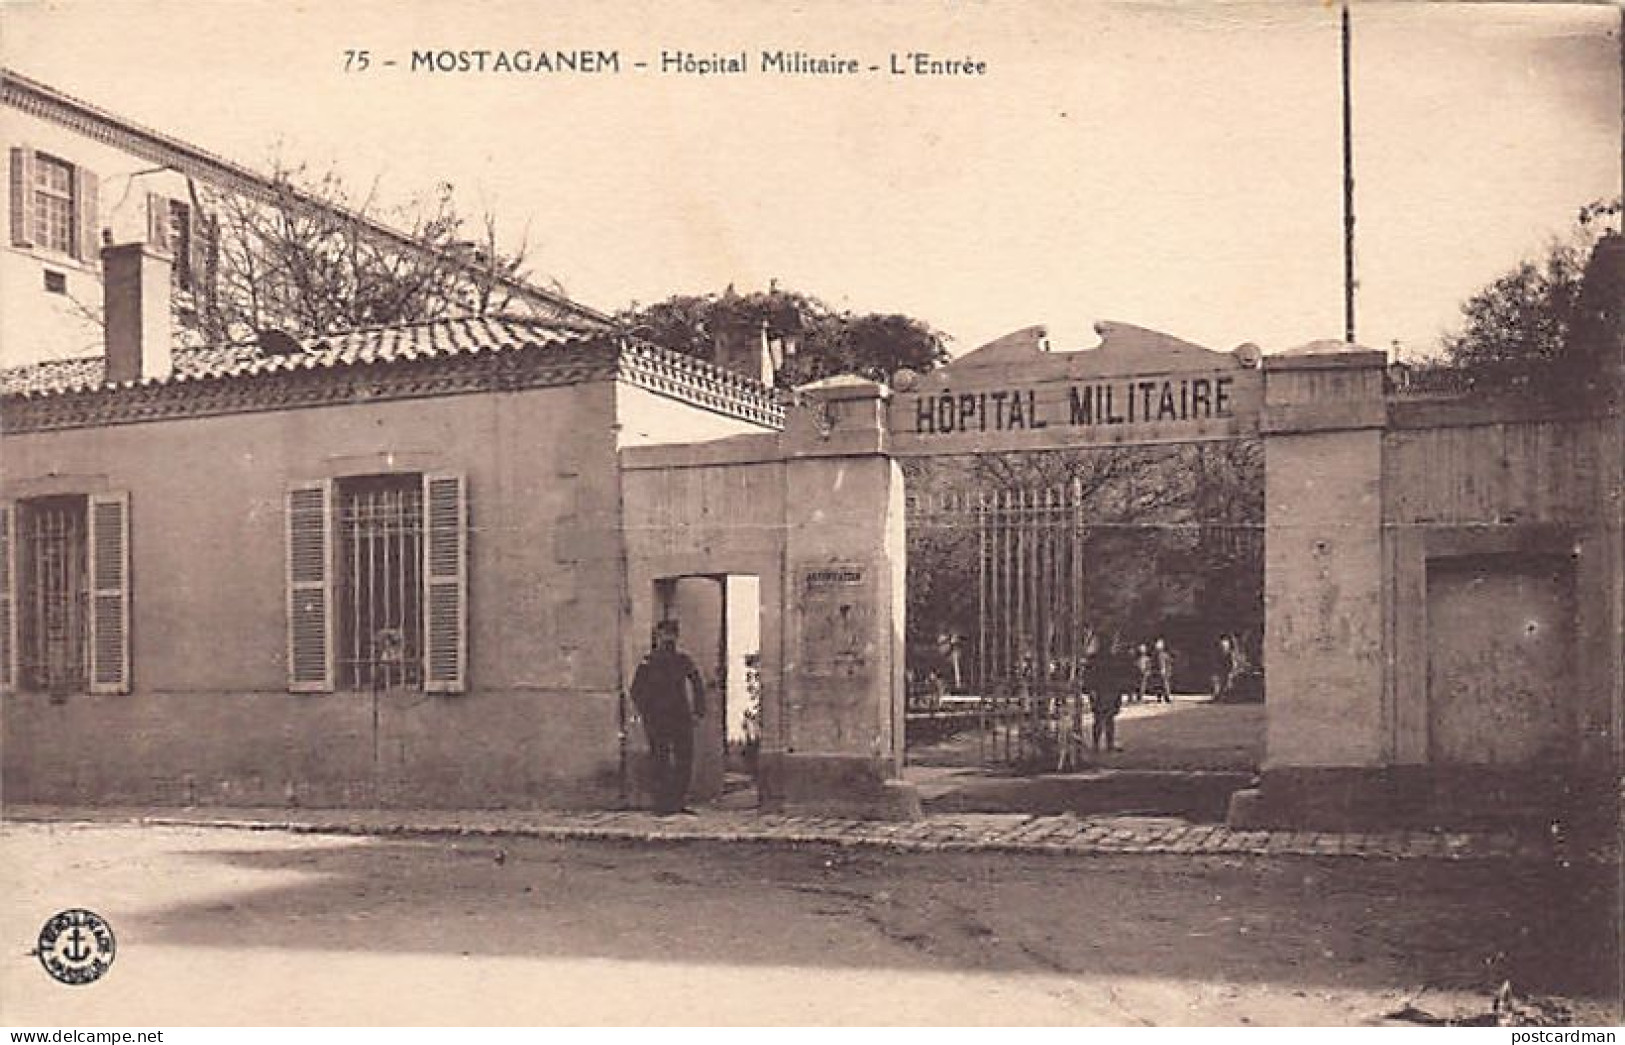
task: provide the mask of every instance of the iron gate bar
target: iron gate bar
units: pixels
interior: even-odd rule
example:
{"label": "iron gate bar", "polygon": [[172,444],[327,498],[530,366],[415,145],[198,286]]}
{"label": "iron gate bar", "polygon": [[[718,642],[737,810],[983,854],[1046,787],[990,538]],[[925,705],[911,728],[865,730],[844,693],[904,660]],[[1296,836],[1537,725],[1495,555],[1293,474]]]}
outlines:
{"label": "iron gate bar", "polygon": [[1089,639],[1085,612],[1085,537],[1091,528],[1084,514],[1081,481],[1074,478],[1038,487],[928,493],[911,499],[912,524],[953,528],[976,527],[973,547],[976,560],[976,613],[973,679],[978,699],[975,719],[979,759],[988,762],[1073,764],[1083,715],[1078,672]]}

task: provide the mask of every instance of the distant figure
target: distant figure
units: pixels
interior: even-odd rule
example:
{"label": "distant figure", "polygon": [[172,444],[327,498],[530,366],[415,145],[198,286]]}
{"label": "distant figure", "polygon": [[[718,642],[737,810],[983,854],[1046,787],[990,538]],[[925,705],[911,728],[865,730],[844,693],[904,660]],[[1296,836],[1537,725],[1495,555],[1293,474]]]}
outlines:
{"label": "distant figure", "polygon": [[1102,643],[1102,651],[1097,655],[1090,700],[1093,717],[1092,732],[1092,748],[1100,752],[1103,739],[1108,752],[1122,751],[1116,744],[1115,721],[1121,709],[1123,694],[1132,690],[1133,662],[1127,650],[1115,640],[1109,647]]}
{"label": "distant figure", "polygon": [[1136,648],[1135,663],[1139,678],[1138,685],[1131,699],[1136,702],[1143,702],[1147,694],[1150,684],[1154,664],[1150,649],[1142,643]]}
{"label": "distant figure", "polygon": [[938,637],[938,650],[947,665],[953,693],[963,692],[963,638],[956,632],[943,632]]}
{"label": "distant figure", "polygon": [[1164,639],[1160,637],[1155,640],[1151,656],[1151,684],[1158,693],[1160,702],[1171,703],[1171,685],[1173,657]]}
{"label": "distant figure", "polygon": [[655,625],[651,651],[640,664],[632,682],[631,699],[646,729],[653,767],[654,810],[659,816],[691,811],[684,806],[692,772],[694,724],[705,715],[704,683],[692,659],[677,649],[678,626],[676,621],[661,621]]}
{"label": "distant figure", "polygon": [[1221,635],[1218,641],[1219,656],[1213,684],[1214,699],[1219,702],[1229,698],[1236,667],[1236,646],[1233,638],[1227,633]]}

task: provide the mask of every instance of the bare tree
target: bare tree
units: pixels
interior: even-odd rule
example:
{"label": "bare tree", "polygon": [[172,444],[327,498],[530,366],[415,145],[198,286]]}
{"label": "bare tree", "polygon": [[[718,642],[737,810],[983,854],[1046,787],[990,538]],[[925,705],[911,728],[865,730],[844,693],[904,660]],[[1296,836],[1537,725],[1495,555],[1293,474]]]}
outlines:
{"label": "bare tree", "polygon": [[528,234],[515,246],[504,246],[495,217],[488,213],[471,220],[458,209],[451,184],[440,182],[429,192],[392,207],[379,203],[376,183],[358,197],[335,171],[313,176],[306,167],[274,164],[267,190],[253,195],[199,184],[192,194],[202,268],[189,294],[178,298],[182,334],[197,343],[242,339],[273,328],[301,337],[460,315],[531,309],[538,300],[563,299],[557,291],[526,294]]}

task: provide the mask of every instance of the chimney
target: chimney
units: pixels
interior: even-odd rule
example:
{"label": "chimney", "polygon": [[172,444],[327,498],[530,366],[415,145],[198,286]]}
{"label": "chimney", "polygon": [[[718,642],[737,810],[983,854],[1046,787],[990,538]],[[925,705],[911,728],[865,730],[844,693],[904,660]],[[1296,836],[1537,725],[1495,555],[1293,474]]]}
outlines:
{"label": "chimney", "polygon": [[763,384],[771,386],[774,380],[774,365],[769,345],[767,325],[765,321],[754,323],[747,319],[718,326],[714,336],[714,361],[718,366],[739,373]]}
{"label": "chimney", "polygon": [[103,247],[106,380],[114,383],[167,378],[172,372],[171,313],[171,257],[142,242]]}

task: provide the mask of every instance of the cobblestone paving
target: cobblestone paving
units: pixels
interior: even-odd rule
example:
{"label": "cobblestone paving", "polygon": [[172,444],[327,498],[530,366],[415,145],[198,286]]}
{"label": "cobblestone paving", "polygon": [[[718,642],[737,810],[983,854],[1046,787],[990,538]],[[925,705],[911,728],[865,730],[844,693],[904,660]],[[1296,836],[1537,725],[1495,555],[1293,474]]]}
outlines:
{"label": "cobblestone paving", "polygon": [[1562,840],[1501,832],[1439,832],[1403,831],[1352,833],[1238,830],[1172,818],[1043,816],[1014,813],[936,815],[905,823],[850,820],[749,811],[704,811],[697,815],[659,817],[643,811],[462,811],[251,809],[201,808],[172,810],[6,806],[5,820],[56,822],[134,822],[144,824],[367,835],[465,835],[576,840],[813,844],[912,851],[988,851],[1079,855],[1161,853],[1198,855],[1303,856],[1320,858],[1462,860],[1617,860],[1617,850],[1609,847],[1579,853]]}

